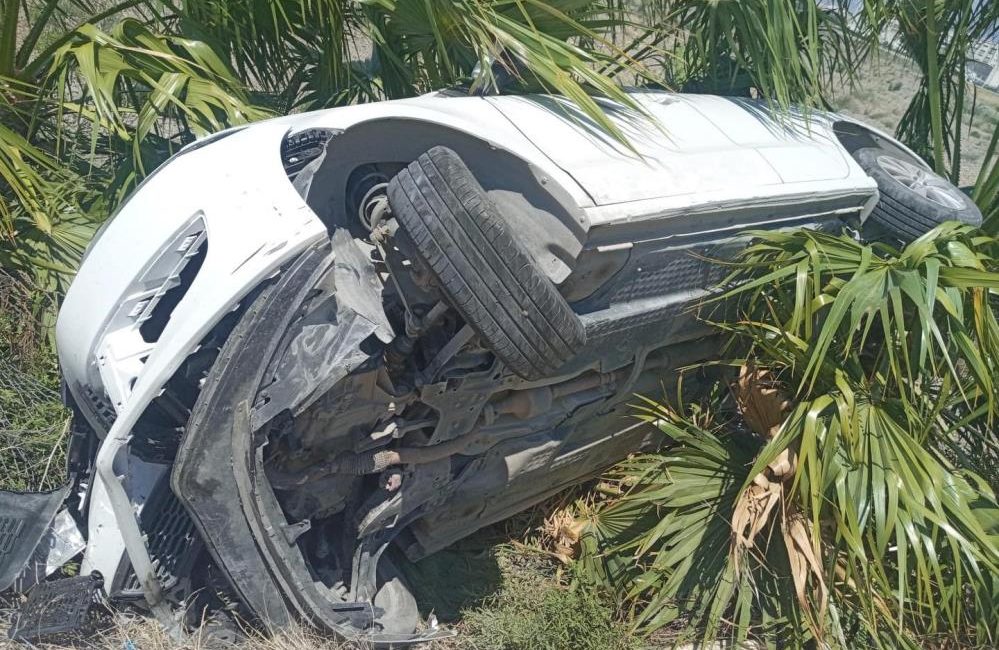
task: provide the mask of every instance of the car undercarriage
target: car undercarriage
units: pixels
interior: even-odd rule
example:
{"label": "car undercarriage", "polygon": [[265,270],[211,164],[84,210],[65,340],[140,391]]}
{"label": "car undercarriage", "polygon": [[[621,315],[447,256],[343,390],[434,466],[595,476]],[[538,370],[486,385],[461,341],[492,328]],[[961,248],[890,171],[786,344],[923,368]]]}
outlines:
{"label": "car undercarriage", "polygon": [[[305,254],[253,299],[214,365],[173,464],[172,489],[188,509],[217,560],[254,612],[266,612],[270,625],[298,616],[328,625],[348,637],[364,635],[372,642],[411,640],[418,623],[416,605],[393,556],[414,562],[489,524],[516,513],[598,472],[630,453],[660,442],[655,428],[632,418],[628,404],[635,393],[659,393],[665,373],[710,356],[718,346],[692,311],[689,275],[675,273],[678,261],[687,258],[708,274],[712,263],[681,250],[647,255],[643,271],[604,291],[674,295],[657,306],[653,317],[614,320],[620,329],[600,331],[557,375],[523,379],[504,366],[438,290],[392,219],[387,203],[376,193],[362,212],[375,215],[370,239],[354,239],[344,230]],[[623,336],[650,343],[615,359],[606,340]],[[666,310],[672,310],[675,331],[667,345],[658,340]],[[679,292],[663,291],[671,279]]]}

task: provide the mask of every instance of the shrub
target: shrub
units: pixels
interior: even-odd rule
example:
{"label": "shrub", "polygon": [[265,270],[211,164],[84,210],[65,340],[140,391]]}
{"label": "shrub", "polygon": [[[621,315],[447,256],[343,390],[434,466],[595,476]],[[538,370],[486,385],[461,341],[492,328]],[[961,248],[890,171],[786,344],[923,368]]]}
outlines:
{"label": "shrub", "polygon": [[624,650],[636,647],[626,627],[615,619],[614,611],[596,590],[578,585],[570,586],[531,570],[510,571],[507,580],[499,592],[479,608],[465,613],[468,644],[478,650]]}
{"label": "shrub", "polygon": [[0,489],[15,490],[29,490],[50,488],[59,485],[64,478],[63,472],[65,437],[68,415],[59,398],[59,382],[55,355],[38,322],[38,313],[33,307],[38,304],[39,296],[28,284],[0,271]]}
{"label": "shrub", "polygon": [[632,458],[611,475],[626,494],[597,513],[584,542],[586,578],[613,586],[635,613],[638,626],[647,633],[679,620],[689,636],[742,640],[753,637],[787,648],[921,648],[929,641],[942,647],[992,647],[999,633],[999,508],[994,491],[998,442],[994,425],[999,399],[999,331],[994,298],[999,289],[998,241],[966,226],[948,222],[900,250],[810,231],[757,233],[729,279],[737,284],[727,295],[739,308],[717,326],[731,334],[729,365],[741,368],[736,381],[721,384],[697,406],[647,404],[643,414],[676,442],[666,452]]}

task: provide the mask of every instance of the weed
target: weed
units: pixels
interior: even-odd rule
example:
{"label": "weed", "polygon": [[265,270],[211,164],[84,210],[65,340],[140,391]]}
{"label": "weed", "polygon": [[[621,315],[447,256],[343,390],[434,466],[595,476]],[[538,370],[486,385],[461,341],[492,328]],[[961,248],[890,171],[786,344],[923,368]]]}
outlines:
{"label": "weed", "polygon": [[521,563],[527,566],[508,567],[506,584],[482,607],[465,613],[464,646],[482,650],[598,650],[626,650],[638,646],[625,626],[615,618],[613,608],[593,589],[567,585],[563,580],[553,579],[538,570],[537,562],[551,563],[549,559],[522,553],[505,557],[507,563]]}
{"label": "weed", "polygon": [[37,334],[40,330],[32,304],[37,305],[38,296],[25,285],[6,273],[0,272],[0,489],[21,491],[53,488],[62,483],[68,413],[59,400],[57,363],[51,346]]}

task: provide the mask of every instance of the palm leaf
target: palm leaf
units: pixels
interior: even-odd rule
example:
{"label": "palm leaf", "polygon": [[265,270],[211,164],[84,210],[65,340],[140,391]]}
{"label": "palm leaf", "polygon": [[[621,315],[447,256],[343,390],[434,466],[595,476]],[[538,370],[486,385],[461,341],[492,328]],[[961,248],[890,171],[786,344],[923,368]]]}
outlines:
{"label": "palm leaf", "polygon": [[[647,403],[640,412],[660,425],[675,442],[666,452],[639,456],[618,467],[610,478],[633,489],[597,513],[587,563],[603,557],[606,570],[592,573],[621,592],[645,630],[686,619],[687,636],[744,638],[766,628],[794,648],[815,642],[835,647],[918,648],[929,634],[955,644],[990,645],[997,636],[998,512],[995,466],[963,464],[970,435],[984,437],[986,450],[998,446],[991,419],[995,414],[999,327],[990,297],[999,290],[995,240],[959,224],[945,224],[900,250],[860,244],[851,237],[804,231],[762,232],[736,263],[725,300],[738,302],[734,318],[718,325],[731,336],[731,346],[776,377],[794,398],[777,433],[765,445],[736,421],[718,424]],[[733,541],[734,516],[762,486],[777,486],[781,506],[763,517],[764,528],[750,547]],[[802,578],[801,557],[794,557],[787,539],[820,561],[807,569],[821,575]],[[773,475],[777,457],[794,459],[791,474]],[[720,383],[708,407],[721,408],[725,385]],[[980,466],[992,475],[983,479],[971,469]],[[599,526],[605,514],[614,525]],[[713,561],[695,565],[706,553]]]}
{"label": "palm leaf", "polygon": [[[109,34],[92,25],[84,26],[55,53],[50,74],[64,78],[63,93],[71,93],[77,80],[83,86],[81,97],[64,100],[64,104],[80,116],[92,120],[116,136],[132,143],[134,165],[142,176],[146,173],[140,147],[142,142],[161,133],[165,120],[170,120],[173,129],[181,134],[202,135],[262,117],[267,113],[250,104],[241,85],[211,49],[197,41],[153,33],[138,21],[127,19],[118,23]],[[93,113],[86,112],[83,107],[92,107]]]}
{"label": "palm leaf", "polygon": [[995,129],[988,145],[972,196],[983,213],[983,230],[993,235],[999,236],[999,129]]}
{"label": "palm leaf", "polygon": [[785,111],[795,104],[807,106],[824,105],[823,81],[834,74],[851,77],[859,60],[863,58],[867,44],[864,40],[854,38],[847,26],[845,11],[835,11],[806,0],[753,0],[746,2],[714,2],[710,0],[657,0],[641,4],[648,19],[656,22],[661,30],[679,32],[677,40],[683,66],[682,72],[668,75],[679,80],[687,90],[725,94],[757,94]]}
{"label": "palm leaf", "polygon": [[959,181],[962,162],[961,147],[966,92],[969,84],[966,67],[968,51],[975,43],[992,40],[999,31],[999,7],[994,3],[965,0],[867,0],[876,10],[859,15],[869,31],[876,34],[887,24],[894,22],[898,25],[898,33],[894,47],[917,65],[921,73],[920,85],[896,128],[897,135],[932,165],[938,173],[949,174],[954,183]]}

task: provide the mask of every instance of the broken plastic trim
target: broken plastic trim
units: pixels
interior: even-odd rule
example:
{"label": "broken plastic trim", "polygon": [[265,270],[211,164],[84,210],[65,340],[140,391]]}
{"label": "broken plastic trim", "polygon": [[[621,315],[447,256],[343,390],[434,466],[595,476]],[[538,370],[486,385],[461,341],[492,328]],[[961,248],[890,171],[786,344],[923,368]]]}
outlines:
{"label": "broken plastic trim", "polygon": [[104,604],[102,591],[103,579],[98,573],[81,576],[75,576],[36,585],[30,592],[27,600],[14,618],[7,635],[10,639],[27,643],[41,641],[50,636],[72,632],[85,631],[94,623]]}
{"label": "broken plastic trim", "polygon": [[0,593],[12,585],[28,564],[36,548],[49,527],[69,490],[70,484],[48,492],[25,493],[0,491]]}
{"label": "broken plastic trim", "polygon": [[97,454],[95,466],[98,477],[104,484],[108,500],[110,504],[129,559],[151,612],[172,637],[181,639],[183,632],[178,621],[173,616],[169,604],[164,601],[161,587],[156,576],[155,568],[145,544],[144,538],[128,495],[114,470],[114,462],[119,453],[127,446],[130,436],[116,431],[114,436],[109,433]]}
{"label": "broken plastic trim", "polygon": [[[95,479],[104,483],[108,500],[121,536],[127,557],[151,612],[174,639],[182,639],[184,634],[180,621],[174,616],[170,606],[165,600],[145,538],[128,495],[114,470],[114,462],[119,453],[125,452],[132,439],[131,431],[123,432],[109,430],[96,455],[94,466]],[[242,297],[233,312],[224,316],[214,331],[205,335],[209,340],[221,326],[224,332],[229,326],[222,324],[225,320],[240,312],[239,305],[252,303],[252,297],[258,295],[260,286],[267,286],[265,281],[247,295]],[[141,421],[141,417],[132,425],[133,429]],[[205,339],[200,343],[205,346]]]}

